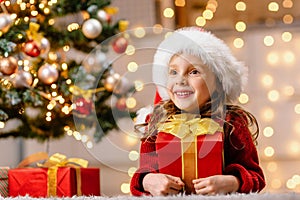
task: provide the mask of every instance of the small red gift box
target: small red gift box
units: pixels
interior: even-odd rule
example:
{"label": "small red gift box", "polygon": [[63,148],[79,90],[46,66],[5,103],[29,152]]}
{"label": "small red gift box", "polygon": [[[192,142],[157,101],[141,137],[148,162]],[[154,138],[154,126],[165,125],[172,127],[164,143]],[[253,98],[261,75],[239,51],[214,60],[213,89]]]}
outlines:
{"label": "small red gift box", "polygon": [[[186,124],[181,124],[186,120],[182,120],[175,122],[173,121],[165,123],[165,127],[159,128],[160,131],[157,136],[156,143],[158,158],[159,172],[179,177],[185,182],[185,191],[187,194],[195,192],[192,182],[193,179],[201,178],[221,174],[223,169],[223,132],[221,127],[215,122],[211,122],[211,120],[191,120]],[[191,127],[193,131],[189,131]],[[206,133],[207,129],[209,133]],[[200,133],[194,133],[196,132],[202,132]]]}
{"label": "small red gift box", "polygon": [[[47,197],[51,196],[64,197],[71,197],[75,195],[80,195],[91,196],[89,195],[100,196],[100,176],[99,178],[100,168],[84,168],[62,167],[51,167],[49,168],[21,168],[13,169],[9,170],[8,176],[9,180],[9,196],[14,197],[19,196],[23,196],[28,195],[32,197]],[[75,171],[78,170],[78,173]]]}

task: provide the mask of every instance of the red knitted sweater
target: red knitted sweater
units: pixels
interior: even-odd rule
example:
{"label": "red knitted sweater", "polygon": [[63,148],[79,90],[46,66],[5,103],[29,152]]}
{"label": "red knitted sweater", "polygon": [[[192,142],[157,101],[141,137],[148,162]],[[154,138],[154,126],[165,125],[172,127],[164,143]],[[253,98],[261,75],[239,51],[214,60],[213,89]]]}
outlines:
{"label": "red knitted sweater", "polygon": [[[240,186],[238,192],[243,193],[258,192],[262,190],[265,186],[265,182],[263,172],[259,164],[258,156],[257,151],[252,139],[249,129],[245,123],[241,123],[245,120],[240,117],[228,114],[226,117],[226,121],[233,125],[234,129],[229,139],[229,134],[225,134],[224,147],[224,159],[225,165],[223,174],[236,176],[240,182]],[[132,195],[136,196],[149,195],[149,193],[144,190],[142,183],[144,176],[148,173],[159,173],[158,165],[155,142],[151,141],[151,142],[144,140],[141,142],[140,153],[140,166],[131,179],[131,183],[130,187]]]}

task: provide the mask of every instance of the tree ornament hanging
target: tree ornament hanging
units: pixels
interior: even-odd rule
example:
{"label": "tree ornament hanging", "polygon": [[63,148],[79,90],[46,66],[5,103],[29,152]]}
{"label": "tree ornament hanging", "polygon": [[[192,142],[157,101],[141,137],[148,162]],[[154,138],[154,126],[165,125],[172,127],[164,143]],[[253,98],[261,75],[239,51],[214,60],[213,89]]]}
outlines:
{"label": "tree ornament hanging", "polygon": [[113,73],[115,74],[111,74],[105,79],[104,83],[104,87],[107,91],[112,92],[113,92],[113,91],[120,80],[120,75],[117,73]]}
{"label": "tree ornament hanging", "polygon": [[42,83],[49,85],[57,81],[59,75],[58,71],[55,66],[51,65],[47,63],[41,67],[39,68],[38,73],[38,77]]}
{"label": "tree ornament hanging", "polygon": [[36,41],[32,40],[28,40],[30,41],[25,42],[23,46],[23,52],[27,55],[32,57],[36,57],[40,55],[41,52],[39,47]]}
{"label": "tree ornament hanging", "polygon": [[87,99],[83,97],[78,97],[80,98],[76,98],[76,100],[74,102],[76,107],[75,108],[76,113],[80,114],[79,115],[79,116],[83,116],[84,117],[88,115],[92,112],[93,106],[94,105],[93,102],[89,99]]}
{"label": "tree ornament hanging", "polygon": [[5,75],[10,75],[16,72],[18,67],[18,64],[16,58],[12,56],[8,56],[10,57],[5,57],[0,59],[0,72],[4,74]]}
{"label": "tree ornament hanging", "polygon": [[82,31],[85,36],[86,37],[90,39],[93,39],[97,37],[101,34],[103,28],[101,23],[96,19],[92,18],[93,19],[89,19],[84,22],[82,27]]}
{"label": "tree ornament hanging", "polygon": [[105,23],[110,23],[111,21],[111,16],[105,11],[101,9],[102,10],[97,11],[97,19],[101,20],[100,21],[100,22]]}
{"label": "tree ornament hanging", "polygon": [[128,44],[128,40],[127,42],[126,38],[122,37],[117,37],[114,41],[113,40],[112,47],[115,52],[120,54],[125,52],[127,48]]}
{"label": "tree ornament hanging", "polygon": [[31,85],[33,81],[32,75],[28,72],[23,70],[21,70],[16,73],[14,78],[13,81],[12,81],[15,88],[22,88],[31,86]]}
{"label": "tree ornament hanging", "polygon": [[50,50],[50,43],[48,39],[44,37],[43,37],[40,42],[39,46],[40,52],[40,54],[47,54]]}
{"label": "tree ornament hanging", "polygon": [[126,103],[126,98],[124,97],[122,97],[117,100],[119,101],[117,101],[115,106],[118,110],[123,111],[127,108]]}
{"label": "tree ornament hanging", "polygon": [[4,33],[5,33],[10,29],[12,22],[12,18],[11,20],[10,14],[5,13],[1,13],[0,16],[0,30]]}

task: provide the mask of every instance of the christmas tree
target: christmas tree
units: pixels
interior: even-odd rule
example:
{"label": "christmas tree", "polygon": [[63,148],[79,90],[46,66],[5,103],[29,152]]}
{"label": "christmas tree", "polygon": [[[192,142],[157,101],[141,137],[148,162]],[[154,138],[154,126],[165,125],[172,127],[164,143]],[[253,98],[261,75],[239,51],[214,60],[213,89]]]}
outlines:
{"label": "christmas tree", "polygon": [[[112,96],[122,100],[131,88],[127,86],[121,92],[115,88],[122,82],[119,74],[114,72],[111,64],[106,58],[106,53],[112,49],[116,53],[122,53],[126,50],[127,44],[126,38],[121,36],[115,37],[113,41],[107,39],[126,30],[128,22],[124,20],[112,21],[112,16],[118,9],[110,6],[110,1],[106,0],[19,0],[9,1],[1,1],[0,30],[0,138],[11,136],[29,138],[35,138],[42,141],[49,138],[59,138],[69,131],[76,130],[80,131],[95,125],[95,120],[88,120],[96,117],[98,125],[95,130],[94,135],[96,142],[110,130],[117,128],[116,121],[119,117],[127,116],[123,105],[113,107],[105,102]],[[12,122],[12,127],[6,128]]]}

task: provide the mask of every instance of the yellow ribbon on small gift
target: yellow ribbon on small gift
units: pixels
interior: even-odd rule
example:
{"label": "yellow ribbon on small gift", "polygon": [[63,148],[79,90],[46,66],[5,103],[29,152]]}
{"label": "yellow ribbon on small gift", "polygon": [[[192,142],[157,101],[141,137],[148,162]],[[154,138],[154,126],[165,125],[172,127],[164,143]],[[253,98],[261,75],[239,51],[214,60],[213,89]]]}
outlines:
{"label": "yellow ribbon on small gift", "polygon": [[105,89],[104,87],[92,89],[89,89],[85,90],[75,85],[71,85],[73,86],[70,86],[69,90],[73,95],[77,96],[81,96],[87,100],[91,98],[93,94],[94,94],[98,92],[104,91]]}
{"label": "yellow ribbon on small gift", "polygon": [[[166,120],[166,122],[160,123],[158,125],[158,131],[171,134],[182,140],[181,141],[182,169],[182,179],[186,181],[186,185],[191,188],[193,188],[190,181],[194,178],[198,178],[198,174],[197,167],[198,169],[197,148],[197,136],[202,135],[211,134],[211,135],[217,132],[223,132],[223,128],[217,122],[210,118],[202,118],[195,116],[197,115],[184,113],[182,114],[173,115]],[[194,155],[194,159],[188,159],[192,156],[190,155]],[[185,162],[188,161],[188,163]]]}
{"label": "yellow ribbon on small gift", "polygon": [[50,156],[46,162],[42,164],[38,164],[39,167],[44,167],[48,168],[48,183],[47,187],[48,189],[47,194],[49,196],[56,196],[57,180],[57,173],[58,167],[65,167],[67,166],[75,168],[76,172],[77,186],[77,195],[81,196],[82,195],[81,186],[81,178],[80,167],[82,167],[86,168],[88,165],[88,161],[83,159],[77,158],[71,158],[67,159],[65,155],[57,153],[56,153],[51,156]]}
{"label": "yellow ribbon on small gift", "polygon": [[27,36],[31,39],[36,40],[34,41],[40,42],[43,37],[44,36],[40,33],[38,33],[38,31],[40,27],[40,25],[36,23],[32,22],[30,22],[29,27],[29,28],[26,32]]}

